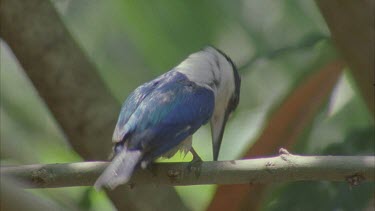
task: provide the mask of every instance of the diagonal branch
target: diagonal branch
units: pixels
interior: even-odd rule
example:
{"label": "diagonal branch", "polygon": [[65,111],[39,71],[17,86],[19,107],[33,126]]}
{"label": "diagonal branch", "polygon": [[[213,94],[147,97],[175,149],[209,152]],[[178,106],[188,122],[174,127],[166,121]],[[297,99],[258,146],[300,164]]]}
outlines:
{"label": "diagonal branch", "polygon": [[98,74],[94,65],[80,48],[64,25],[50,1],[40,0],[23,1],[19,0],[3,0],[0,8],[1,26],[0,37],[5,40],[12,50],[26,73],[62,129],[73,149],[77,152],[86,160],[105,160],[110,151],[111,145],[110,137],[114,127],[117,113],[120,109],[119,103],[114,99]]}
{"label": "diagonal branch", "polygon": [[[40,95],[61,127],[73,149],[77,152],[86,160],[102,160],[106,159],[111,148],[111,143],[110,139],[120,107],[119,103],[114,99],[99,75],[94,64],[90,61],[66,28],[58,13],[49,0],[1,0],[0,15],[0,36],[10,47]],[[188,210],[175,190],[170,187],[158,188],[146,187],[135,191],[126,191],[120,188],[108,193],[111,200],[119,210],[156,210],[166,209],[165,201],[168,201],[168,209],[173,210]]]}
{"label": "diagonal branch", "polygon": [[[375,181],[375,156],[299,156],[286,153],[275,157],[255,159],[211,162],[203,162],[200,169],[195,168],[189,169],[189,163],[162,163],[154,164],[150,170],[137,170],[129,184],[135,185],[142,184],[165,185],[179,186],[184,185],[221,184],[244,184],[315,180],[340,181],[346,181],[353,185],[359,184],[362,181]],[[42,188],[46,188],[76,186],[91,186],[99,175],[109,163],[105,162],[81,162],[79,163],[55,164],[43,164],[8,167],[1,167],[1,174],[17,178],[26,181],[29,185],[25,187]]]}
{"label": "diagonal branch", "polygon": [[375,113],[375,89],[374,85],[375,73],[375,63],[374,59],[375,53],[375,15],[374,11],[375,7],[375,1],[355,1],[345,0],[347,1],[337,0],[326,1],[324,0],[315,0],[331,32],[334,41],[338,49],[348,64],[359,91],[363,98],[370,112],[374,115]]}

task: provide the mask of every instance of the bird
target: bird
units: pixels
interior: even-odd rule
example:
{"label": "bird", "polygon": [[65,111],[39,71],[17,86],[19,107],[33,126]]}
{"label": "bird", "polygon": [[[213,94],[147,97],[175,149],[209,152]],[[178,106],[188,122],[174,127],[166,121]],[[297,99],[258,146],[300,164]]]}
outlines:
{"label": "bird", "polygon": [[202,160],[192,146],[192,135],[203,125],[210,122],[212,140],[213,160],[217,161],[226,123],[230,114],[238,107],[241,81],[237,68],[231,59],[220,50],[212,46],[207,46],[201,50],[191,54],[178,65],[155,79],[145,83],[134,90],[123,103],[113,135],[113,159],[96,181],[94,187],[98,190],[105,188],[113,189],[122,184],[128,183],[135,169],[140,167],[144,169],[157,158],[162,157],[170,158],[179,151],[186,153],[191,152],[194,160]]}

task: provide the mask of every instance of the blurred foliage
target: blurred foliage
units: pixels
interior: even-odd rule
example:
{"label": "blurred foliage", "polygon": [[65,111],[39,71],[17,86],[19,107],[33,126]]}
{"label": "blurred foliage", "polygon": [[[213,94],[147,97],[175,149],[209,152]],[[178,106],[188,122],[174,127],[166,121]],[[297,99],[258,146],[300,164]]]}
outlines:
{"label": "blurred foliage", "polygon": [[[313,1],[284,0],[280,1],[263,0],[249,1],[156,1],[115,0],[111,1],[89,0],[74,1],[70,0],[53,0],[65,23],[82,48],[97,66],[104,80],[120,104],[134,88],[177,65],[189,54],[211,44],[221,49],[229,55],[240,68],[242,76],[241,104],[227,126],[219,159],[236,159],[248,148],[259,134],[271,107],[276,104],[310,73],[337,56],[325,23]],[[5,43],[1,42],[0,66],[1,70],[1,111],[1,165],[14,164],[74,162],[81,160],[64,139],[64,135]],[[374,154],[373,120],[353,86],[350,76],[345,74],[336,87],[331,99],[305,131],[303,144],[298,148],[298,152],[313,154]],[[346,184],[321,182],[315,183],[299,183],[284,184],[271,190],[272,194],[263,203],[264,210],[307,210],[308,205],[316,210],[354,210],[368,206],[374,184],[355,187],[350,191]],[[87,187],[28,191],[38,196],[54,201],[65,209],[102,210],[114,210],[104,193],[98,193]],[[176,187],[185,203],[193,210],[204,210],[209,203],[215,190],[215,186]],[[210,140],[210,132],[206,126],[194,135],[194,146],[204,160],[212,160]],[[176,155],[171,161],[181,161],[183,157]],[[188,161],[192,157],[189,155],[183,160]]]}
{"label": "blurred foliage", "polygon": [[[349,210],[353,211],[358,210],[364,210],[373,205],[371,205],[374,195],[375,184],[372,182],[366,182],[358,186],[350,187],[347,183],[331,182],[326,182],[320,181],[318,182],[295,182],[282,185],[269,190],[269,199],[265,200],[264,210],[334,210]],[[343,142],[329,144],[326,148],[316,153],[323,155],[374,155],[375,143],[375,130],[373,126],[368,128],[363,128],[351,131]]]}

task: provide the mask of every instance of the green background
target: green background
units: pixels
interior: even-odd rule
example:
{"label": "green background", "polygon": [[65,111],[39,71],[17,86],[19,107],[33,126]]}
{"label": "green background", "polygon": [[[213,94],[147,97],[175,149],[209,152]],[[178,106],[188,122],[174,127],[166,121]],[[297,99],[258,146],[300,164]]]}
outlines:
{"label": "green background", "polygon": [[[275,1],[267,0],[245,1],[144,1],[117,0],[107,1],[98,0],[62,1],[55,0],[54,3],[67,27],[83,50],[97,67],[101,76],[120,104],[134,88],[171,69],[190,54],[209,44],[216,46],[232,58],[239,68],[242,79],[241,99],[239,106],[227,126],[220,154],[219,160],[239,159],[246,152],[259,135],[272,110],[277,109],[277,105],[282,100],[313,72],[338,57],[327,27],[314,1],[296,1],[291,0]],[[83,160],[70,147],[58,125],[27,77],[6,43],[2,41],[0,58],[1,66],[1,164],[22,164],[75,162]],[[330,98],[320,110],[299,138],[298,146],[293,152],[301,154],[356,155],[374,155],[374,121],[358,94],[350,75],[346,70],[340,78]],[[374,184],[370,183],[351,189],[344,183],[318,182],[295,182],[297,183],[276,184],[267,189],[265,200],[261,202],[263,210],[362,210],[369,206],[373,197]],[[104,194],[96,192],[90,187],[29,190],[40,197],[65,209],[75,208],[87,210],[110,210],[114,208]],[[203,186],[175,187],[186,205],[193,210],[204,210],[209,204],[217,187],[211,184]],[[203,160],[212,160],[210,133],[207,125],[194,134],[193,145]],[[190,161],[191,155],[184,157],[177,155],[171,161]]]}

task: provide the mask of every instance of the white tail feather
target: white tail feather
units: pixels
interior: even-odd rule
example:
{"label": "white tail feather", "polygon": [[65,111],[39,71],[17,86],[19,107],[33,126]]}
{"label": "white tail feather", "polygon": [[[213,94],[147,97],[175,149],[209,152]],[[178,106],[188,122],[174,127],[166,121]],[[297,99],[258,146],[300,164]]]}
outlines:
{"label": "white tail feather", "polygon": [[100,176],[95,183],[94,186],[99,191],[103,186],[108,188],[113,189],[119,185],[127,183],[130,179],[133,173],[135,167],[138,163],[142,157],[142,153],[138,150],[128,150],[125,148],[119,152],[112,161],[109,165]]}

